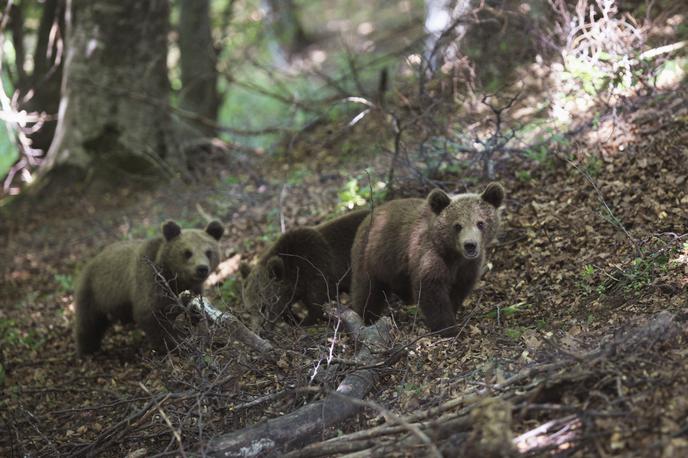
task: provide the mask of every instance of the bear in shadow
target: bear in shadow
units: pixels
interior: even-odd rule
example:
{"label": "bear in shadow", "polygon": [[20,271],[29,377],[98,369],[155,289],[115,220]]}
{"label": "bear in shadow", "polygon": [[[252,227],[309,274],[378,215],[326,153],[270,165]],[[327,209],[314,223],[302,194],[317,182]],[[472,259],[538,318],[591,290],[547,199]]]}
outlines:
{"label": "bear in shadow", "polygon": [[322,319],[323,314],[321,304],[337,298],[338,292],[349,292],[351,277],[351,248],[358,226],[368,214],[369,210],[357,210],[316,226],[293,229],[283,234],[260,258],[253,268],[244,263],[239,267],[243,278],[243,303],[251,310],[260,314],[268,323],[274,324],[280,317],[295,325],[299,321],[292,308],[293,303],[301,302],[307,310],[307,315],[300,324],[311,325]]}
{"label": "bear in shadow", "polygon": [[204,230],[193,229],[183,230],[174,221],[167,221],[162,226],[162,235],[153,239],[117,242],[108,246],[86,264],[79,278],[76,291],[76,317],[74,330],[78,356],[82,356],[99,350],[104,333],[113,321],[134,322],[143,331],[155,349],[162,352],[175,346],[175,332],[172,324],[176,316],[183,311],[179,305],[178,294],[186,289],[196,294],[202,294],[203,283],[219,263],[220,251],[218,241],[225,230],[219,221],[211,221]]}
{"label": "bear in shadow", "polygon": [[381,315],[390,294],[394,293],[407,303],[417,303],[427,326],[433,331],[445,336],[455,335],[458,331],[455,316],[464,300],[474,287],[482,272],[486,247],[496,236],[500,222],[499,209],[503,202],[505,193],[500,183],[490,183],[482,194],[461,194],[451,197],[441,190],[435,188],[425,199],[413,198],[392,200],[376,208],[360,225],[352,249],[352,279],[351,296],[352,308],[368,322],[374,321]]}

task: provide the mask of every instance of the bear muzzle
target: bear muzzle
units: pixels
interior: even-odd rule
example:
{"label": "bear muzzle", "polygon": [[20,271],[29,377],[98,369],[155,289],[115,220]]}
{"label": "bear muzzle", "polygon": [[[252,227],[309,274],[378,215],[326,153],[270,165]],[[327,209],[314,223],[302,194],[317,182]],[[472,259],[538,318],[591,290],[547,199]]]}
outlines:
{"label": "bear muzzle", "polygon": [[203,280],[205,280],[209,275],[210,271],[208,266],[204,265],[201,265],[196,267],[195,275],[198,279]]}
{"label": "bear muzzle", "polygon": [[468,240],[463,243],[463,248],[464,256],[469,259],[473,259],[478,257],[480,253],[479,249],[479,245],[476,241]]}

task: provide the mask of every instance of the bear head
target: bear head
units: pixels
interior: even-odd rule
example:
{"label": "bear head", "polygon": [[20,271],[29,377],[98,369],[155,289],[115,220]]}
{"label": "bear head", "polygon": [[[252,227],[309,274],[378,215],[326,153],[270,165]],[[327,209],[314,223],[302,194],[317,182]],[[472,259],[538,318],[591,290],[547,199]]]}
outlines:
{"label": "bear head", "polygon": [[285,277],[286,269],[283,259],[274,254],[267,259],[260,262],[252,268],[243,262],[240,266],[240,271],[242,278],[242,296],[245,306],[250,310],[258,314],[268,323],[273,324],[281,317],[288,313],[294,293],[292,283]]}
{"label": "bear head", "polygon": [[194,229],[188,229],[182,230],[178,224],[173,221],[167,221],[162,225],[163,241],[158,253],[157,262],[165,273],[166,278],[170,281],[174,281],[180,290],[189,289],[195,292],[200,292],[200,287],[219,263],[220,255],[219,240],[223,234],[224,229],[221,223],[217,221],[210,222],[204,230]]}
{"label": "bear head", "polygon": [[499,226],[499,208],[503,203],[505,192],[501,184],[494,182],[489,184],[481,194],[461,194],[451,197],[438,188],[431,191],[427,197],[427,203],[434,216],[430,230],[433,243],[440,244],[442,251],[458,255],[467,260],[477,259],[482,257],[487,244],[496,237]]}

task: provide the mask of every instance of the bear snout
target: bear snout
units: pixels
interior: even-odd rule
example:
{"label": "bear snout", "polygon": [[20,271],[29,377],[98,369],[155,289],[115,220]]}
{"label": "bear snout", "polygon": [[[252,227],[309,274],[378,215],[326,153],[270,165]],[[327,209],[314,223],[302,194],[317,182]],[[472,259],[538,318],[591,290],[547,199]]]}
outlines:
{"label": "bear snout", "polygon": [[199,278],[204,279],[208,277],[209,273],[209,267],[205,265],[201,265],[196,267],[196,276]]}
{"label": "bear snout", "polygon": [[474,258],[478,256],[479,255],[478,244],[476,241],[469,240],[464,242],[463,247],[465,257],[470,258]]}

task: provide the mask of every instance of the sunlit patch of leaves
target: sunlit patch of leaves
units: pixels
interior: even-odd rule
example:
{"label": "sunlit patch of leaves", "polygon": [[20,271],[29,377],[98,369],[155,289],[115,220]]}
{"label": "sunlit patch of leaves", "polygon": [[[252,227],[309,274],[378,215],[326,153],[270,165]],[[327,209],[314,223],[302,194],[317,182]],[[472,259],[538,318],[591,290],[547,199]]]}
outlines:
{"label": "sunlit patch of leaves", "polygon": [[339,204],[339,208],[343,210],[351,210],[355,208],[369,205],[371,198],[374,203],[383,202],[386,194],[386,183],[379,181],[373,183],[369,183],[369,174],[361,174],[347,181],[338,193]]}

